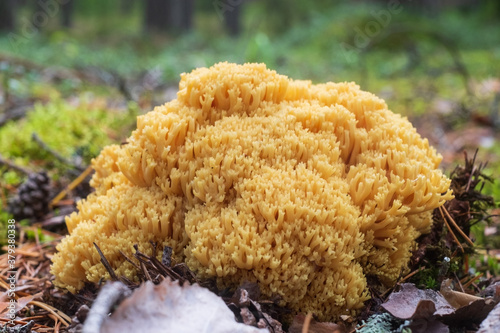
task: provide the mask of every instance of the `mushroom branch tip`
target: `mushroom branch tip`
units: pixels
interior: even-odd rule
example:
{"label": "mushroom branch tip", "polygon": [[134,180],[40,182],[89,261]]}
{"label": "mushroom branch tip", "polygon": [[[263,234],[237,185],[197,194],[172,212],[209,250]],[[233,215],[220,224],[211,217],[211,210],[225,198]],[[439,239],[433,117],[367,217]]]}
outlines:
{"label": "mushroom branch tip", "polygon": [[173,262],[184,262],[201,279],[214,277],[220,287],[235,287],[245,280],[258,283],[264,296],[280,296],[282,303],[298,313],[314,313],[320,320],[330,320],[359,311],[369,297],[366,275],[377,276],[384,284],[391,285],[405,272],[417,237],[430,230],[433,210],[452,198],[449,180],[438,167],[442,158],[405,118],[390,111],[383,100],[351,83],[335,83],[313,84],[309,81],[294,80],[266,68],[264,64],[243,64],[219,63],[209,68],[201,68],[182,74],[176,99],[137,118],[137,127],[124,145],[107,146],[93,162],[94,173],[91,184],[96,191],[78,204],[78,213],[73,213],[66,221],[70,235],[60,243],[52,265],[56,285],[76,293],[85,283],[111,278],[92,243],[96,243],[118,276],[137,279],[135,267],[121,253],[133,259],[134,243],[143,254],[152,255],[151,241],[173,249]]}

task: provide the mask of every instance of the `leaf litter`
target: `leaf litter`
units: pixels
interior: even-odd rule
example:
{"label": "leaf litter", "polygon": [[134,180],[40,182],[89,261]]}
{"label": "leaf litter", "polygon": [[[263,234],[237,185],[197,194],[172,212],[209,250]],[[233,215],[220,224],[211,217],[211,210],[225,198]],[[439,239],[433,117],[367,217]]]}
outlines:
{"label": "leaf litter", "polygon": [[[436,210],[434,215],[435,223],[431,233],[422,237],[411,261],[411,273],[401,278],[397,291],[385,290],[372,278],[369,283],[372,296],[360,318],[346,318],[336,323],[317,323],[311,314],[291,317],[287,310],[277,306],[278,300],[261,300],[258,287],[249,283],[243,284],[234,292],[216,289],[212,281],[198,281],[193,273],[183,264],[172,265],[170,247],[162,249],[162,259],[136,251],[133,258],[125,258],[136,266],[139,280],[135,282],[116,275],[104,256],[100,258],[115,281],[119,281],[123,287],[116,298],[105,297],[111,305],[105,314],[113,312],[112,318],[118,318],[132,309],[142,309],[141,325],[150,325],[155,320],[154,311],[167,304],[171,305],[170,311],[181,311],[184,318],[181,322],[191,323],[195,314],[217,308],[215,304],[223,301],[225,308],[215,315],[216,322],[228,320],[227,325],[243,324],[251,331],[319,333],[326,332],[366,332],[365,327],[391,327],[392,331],[398,332],[408,328],[415,332],[448,332],[450,327],[466,327],[471,331],[487,332],[491,328],[500,326],[498,300],[500,291],[495,279],[476,283],[478,277],[465,276],[459,279],[460,272],[450,270],[440,258],[446,257],[453,262],[468,267],[468,256],[474,250],[469,242],[470,226],[492,217],[487,214],[493,204],[491,198],[482,194],[482,184],[490,179],[482,173],[484,165],[475,166],[475,155],[471,160],[465,154],[465,166],[457,167],[451,175],[455,199],[446,203],[443,211]],[[26,239],[25,231],[22,227],[17,251],[16,272],[17,284],[15,292],[19,307],[14,328],[4,325],[0,332],[81,332],[88,319],[95,310],[99,288],[103,293],[106,288],[88,283],[77,295],[67,294],[54,288],[50,282],[53,278],[50,274],[50,260],[62,236],[42,229],[43,235],[50,235],[54,240],[42,244],[37,237],[39,228],[35,234],[35,241]],[[444,266],[433,272],[439,283],[446,281],[440,292],[405,282],[414,282],[432,266]],[[0,256],[0,292],[5,294],[9,289],[8,278],[7,253]],[[199,296],[210,298],[204,311],[185,299],[194,299]],[[166,294],[151,292],[162,288],[163,284],[169,286],[169,293],[176,296],[168,303]],[[6,311],[5,296],[0,302],[0,312]],[[122,303],[132,307],[116,314]],[[363,318],[371,318],[363,325],[355,326]],[[453,290],[450,278],[461,291]],[[160,250],[152,243],[154,255]],[[287,318],[291,323],[290,327],[283,326]],[[125,325],[127,319],[116,319]],[[187,303],[185,308],[179,307],[182,302]],[[478,294],[482,287],[481,297],[471,294]],[[380,324],[385,321],[388,326]],[[0,318],[3,323],[8,321]]]}

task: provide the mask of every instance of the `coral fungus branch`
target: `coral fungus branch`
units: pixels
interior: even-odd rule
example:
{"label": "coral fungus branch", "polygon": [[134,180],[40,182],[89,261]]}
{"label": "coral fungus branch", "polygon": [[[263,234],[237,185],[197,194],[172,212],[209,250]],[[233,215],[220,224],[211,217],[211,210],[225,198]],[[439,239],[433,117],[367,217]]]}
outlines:
{"label": "coral fungus branch", "polygon": [[[342,315],[356,315],[370,296],[366,276],[375,276],[388,288],[406,273],[416,238],[431,230],[433,210],[453,198],[449,179],[437,168],[442,158],[416,130],[408,120],[390,111],[384,101],[353,83],[336,83],[314,84],[310,81],[294,80],[266,68],[264,64],[238,64],[220,63],[208,68],[201,68],[182,74],[176,99],[137,118],[137,126],[125,145],[107,146],[93,162],[94,175],[90,184],[96,191],[78,203],[79,212],[71,215],[66,221],[70,235],[62,241],[54,258],[52,270],[56,277],[55,284],[74,293],[88,281],[96,282],[113,271],[124,280],[160,279],[156,271],[182,277],[186,280],[214,281],[220,289],[237,287],[244,281],[256,282],[264,295],[270,298],[276,296],[295,313],[314,313],[319,320],[332,320]],[[157,259],[156,246],[170,249],[174,266],[165,265]],[[99,244],[101,259],[89,253],[93,243]],[[119,251],[127,257],[139,260],[140,272]],[[168,264],[170,254],[168,249],[164,261]],[[104,268],[104,255],[110,261]]]}

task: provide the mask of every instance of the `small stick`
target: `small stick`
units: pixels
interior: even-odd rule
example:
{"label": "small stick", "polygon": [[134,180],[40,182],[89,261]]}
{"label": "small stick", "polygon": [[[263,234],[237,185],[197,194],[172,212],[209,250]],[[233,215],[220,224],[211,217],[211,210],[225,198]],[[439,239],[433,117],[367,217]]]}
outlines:
{"label": "small stick", "polygon": [[66,327],[70,325],[68,324],[71,323],[71,318],[67,315],[61,311],[50,306],[49,305],[42,302],[36,301],[31,301],[27,304],[32,304],[50,312],[51,313],[63,323]]}
{"label": "small stick", "polygon": [[60,321],[58,322],[57,323],[54,328],[54,333],[59,333],[60,331],[61,322]]}
{"label": "small stick", "polygon": [[69,160],[61,155],[56,151],[48,146],[34,131],[32,134],[32,139],[44,150],[66,165],[72,166],[73,167],[78,170],[82,171],[83,169],[82,167]]}
{"label": "small stick", "polygon": [[[427,268],[424,266],[423,266],[418,269],[408,274],[403,278],[399,281],[398,280],[398,285],[403,282],[405,281],[419,272]],[[385,297],[386,294],[390,291],[394,289],[395,288],[392,288],[388,289],[383,293],[380,296],[381,298]]]}
{"label": "small stick", "polygon": [[89,311],[88,315],[83,327],[82,333],[93,333],[101,331],[101,327],[116,302],[124,296],[129,294],[131,290],[121,282],[109,282],[101,290],[98,295]]}
{"label": "small stick", "polygon": [[[470,173],[469,180],[468,180],[465,192],[467,192],[469,191],[472,180],[473,177],[476,171],[475,161],[477,156],[478,150],[477,148],[472,159],[471,164],[473,165],[472,169]],[[466,151],[464,151],[465,159],[467,159],[467,155]],[[481,166],[480,167],[481,169]]]}
{"label": "small stick", "polygon": [[50,207],[53,207],[55,205],[62,199],[72,190],[77,186],[91,173],[93,169],[92,166],[88,166],[79,176],[68,185],[53,199],[51,201],[49,204]]}
{"label": "small stick", "polygon": [[141,260],[140,265],[145,276],[147,280],[152,281],[152,279],[146,267],[144,262],[142,261]]}
{"label": "small stick", "polygon": [[480,273],[480,274],[476,276],[463,285],[463,288],[466,289],[468,287],[478,279],[482,277],[484,274],[485,273]]}
{"label": "small stick", "polygon": [[454,220],[449,213],[445,207],[439,207],[442,208],[445,213],[450,220],[450,221],[455,227],[458,231],[471,246],[474,247],[474,244],[469,238],[462,230]]}
{"label": "small stick", "polygon": [[32,173],[31,171],[14,163],[14,162],[4,158],[0,153],[0,165],[4,165],[12,169],[25,174],[28,175]]}
{"label": "small stick", "polygon": [[462,292],[466,293],[465,292],[463,285],[461,281],[456,274],[457,273],[454,273],[455,277],[458,282],[457,281],[459,288],[460,286],[461,292]]}
{"label": "small stick", "polygon": [[103,264],[110,274],[111,278],[115,281],[119,281],[119,280],[116,274],[111,266],[96,243],[95,242],[93,243],[98,252],[101,258],[101,263]]}
{"label": "small stick", "polygon": [[138,270],[140,270],[140,267],[134,262],[124,253],[120,250],[119,251],[119,252],[125,259],[126,260],[130,263]]}
{"label": "small stick", "polygon": [[348,332],[350,333],[354,333],[358,330],[365,327],[367,325],[365,324],[354,328],[350,331]]}
{"label": "small stick", "polygon": [[461,284],[465,283],[465,282],[469,277],[470,276],[467,276],[463,277],[463,278],[459,280]]}
{"label": "small stick", "polygon": [[461,244],[456,236],[453,232],[444,215],[441,207],[439,207],[439,211],[448,229],[455,241],[458,245],[462,252],[464,252],[464,250]]}
{"label": "small stick", "polygon": [[312,317],[312,313],[310,311],[305,318],[304,321],[302,329],[302,333],[307,333],[309,332],[309,328]]}
{"label": "small stick", "polygon": [[419,272],[425,269],[427,267],[423,266],[418,269],[410,273],[400,280],[398,283],[401,283],[405,281]]}
{"label": "small stick", "polygon": [[8,201],[3,189],[6,188],[0,180],[0,197],[2,204],[2,206],[0,208],[4,208],[2,209],[7,210],[6,208],[8,203]]}

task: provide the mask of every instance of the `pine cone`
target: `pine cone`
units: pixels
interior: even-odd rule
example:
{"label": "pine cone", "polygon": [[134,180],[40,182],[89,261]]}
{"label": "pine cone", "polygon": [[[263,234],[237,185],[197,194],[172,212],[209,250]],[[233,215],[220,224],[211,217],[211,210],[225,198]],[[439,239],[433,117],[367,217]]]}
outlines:
{"label": "pine cone", "polygon": [[42,217],[49,212],[49,205],[50,179],[44,171],[39,173],[31,173],[26,181],[19,186],[17,195],[9,201],[8,210],[13,215],[16,220],[27,219],[37,219]]}

